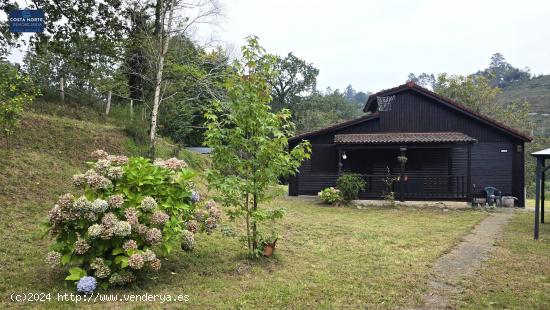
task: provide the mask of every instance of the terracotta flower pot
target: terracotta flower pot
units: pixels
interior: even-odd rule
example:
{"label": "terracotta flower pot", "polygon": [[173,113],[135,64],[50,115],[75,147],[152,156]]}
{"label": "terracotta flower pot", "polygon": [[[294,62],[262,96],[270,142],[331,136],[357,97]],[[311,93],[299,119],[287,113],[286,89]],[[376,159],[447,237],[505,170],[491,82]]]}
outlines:
{"label": "terracotta flower pot", "polygon": [[270,257],[272,256],[275,249],[276,244],[277,240],[276,240],[272,243],[264,243],[263,250],[263,255],[266,257]]}

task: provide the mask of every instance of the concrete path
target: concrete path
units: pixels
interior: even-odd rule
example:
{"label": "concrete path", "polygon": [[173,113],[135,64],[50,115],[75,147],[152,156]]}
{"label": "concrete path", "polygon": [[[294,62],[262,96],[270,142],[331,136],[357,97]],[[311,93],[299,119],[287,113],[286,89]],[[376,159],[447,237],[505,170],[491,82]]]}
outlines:
{"label": "concrete path", "polygon": [[449,302],[451,297],[459,292],[457,285],[459,280],[466,276],[472,275],[476,270],[480,268],[482,262],[487,258],[494,248],[495,241],[502,236],[504,226],[513,216],[514,209],[500,209],[498,213],[493,213],[474,227],[470,234],[466,235],[461,243],[456,246],[448,253],[439,258],[434,267],[432,272],[433,276],[429,284],[430,287],[428,292],[424,297],[425,306],[420,309],[451,309]]}

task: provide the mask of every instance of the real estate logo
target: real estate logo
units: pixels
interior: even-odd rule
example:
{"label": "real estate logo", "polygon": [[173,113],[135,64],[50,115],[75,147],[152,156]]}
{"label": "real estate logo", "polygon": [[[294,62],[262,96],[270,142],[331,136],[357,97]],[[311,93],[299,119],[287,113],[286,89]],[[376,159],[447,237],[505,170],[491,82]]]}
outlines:
{"label": "real estate logo", "polygon": [[9,12],[9,26],[10,32],[16,33],[27,32],[44,32],[44,11],[40,9],[32,10],[26,9],[24,10],[13,10]]}

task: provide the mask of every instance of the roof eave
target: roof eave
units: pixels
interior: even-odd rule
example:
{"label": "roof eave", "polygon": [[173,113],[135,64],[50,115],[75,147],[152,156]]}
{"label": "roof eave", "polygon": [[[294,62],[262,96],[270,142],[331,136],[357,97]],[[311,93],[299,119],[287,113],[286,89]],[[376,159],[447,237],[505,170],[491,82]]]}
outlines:
{"label": "roof eave", "polygon": [[337,130],[345,128],[362,123],[363,122],[370,121],[378,118],[380,114],[376,113],[371,114],[363,116],[327,127],[312,131],[297,135],[293,137],[289,138],[288,142],[291,143],[313,137],[326,133]]}

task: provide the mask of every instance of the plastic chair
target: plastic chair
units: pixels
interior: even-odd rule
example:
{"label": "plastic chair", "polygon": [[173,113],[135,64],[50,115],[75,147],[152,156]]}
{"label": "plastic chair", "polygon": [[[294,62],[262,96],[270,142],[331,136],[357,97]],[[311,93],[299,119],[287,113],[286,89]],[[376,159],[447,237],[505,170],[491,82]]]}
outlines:
{"label": "plastic chair", "polygon": [[497,206],[500,206],[502,198],[502,194],[501,191],[494,187],[490,186],[484,188],[484,192],[486,193],[486,200],[487,204],[491,205],[495,202]]}

